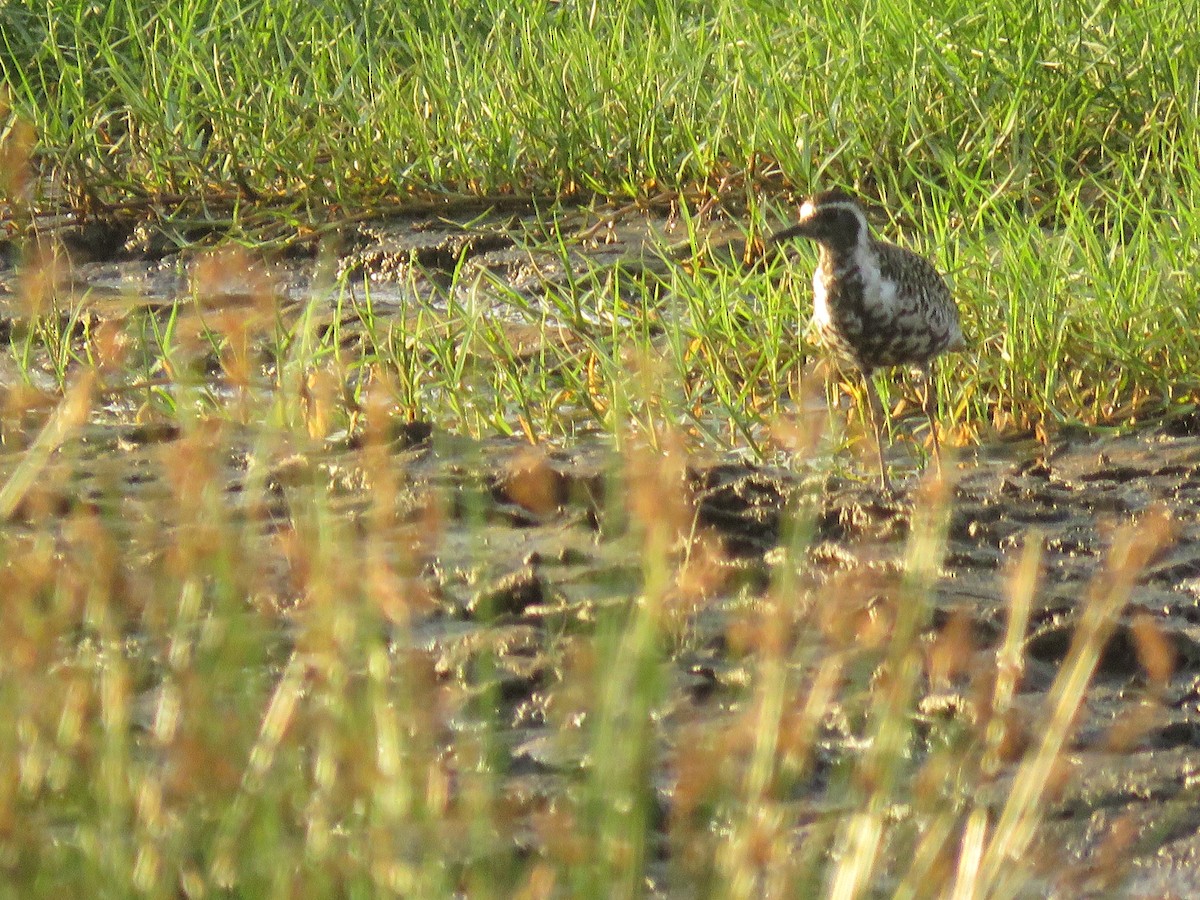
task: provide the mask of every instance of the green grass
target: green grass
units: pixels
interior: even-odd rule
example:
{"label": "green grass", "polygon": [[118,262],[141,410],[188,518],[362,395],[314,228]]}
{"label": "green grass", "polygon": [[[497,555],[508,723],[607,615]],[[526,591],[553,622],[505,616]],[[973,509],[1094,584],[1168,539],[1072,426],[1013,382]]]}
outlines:
{"label": "green grass", "polygon": [[[880,203],[880,232],[932,257],[953,281],[973,347],[940,368],[940,395],[960,442],[1057,424],[1120,425],[1192,408],[1200,398],[1195,291],[1200,255],[1200,42],[1193,4],[972,3],[532,2],[96,4],[11,0],[0,7],[0,204],[21,260],[14,309],[5,310],[0,427],[0,878],[15,895],[320,894],[637,895],[651,875],[695,896],[926,894],[930,887],[1038,893],[1054,875],[1033,848],[1105,634],[1166,525],[1155,517],[1117,541],[1027,751],[1009,756],[1008,724],[1036,582],[1036,540],[1011,576],[1009,616],[996,666],[975,673],[976,716],[918,731],[922,701],[938,688],[918,637],[929,635],[947,497],[923,494],[893,602],[873,626],[849,618],[877,584],[836,582],[814,594],[804,582],[814,509],[795,508],[765,591],[732,598],[728,654],[746,672],[730,718],[663,744],[672,673],[689,648],[687,579],[704,557],[679,471],[691,450],[789,462],[813,454],[826,391],[800,333],[808,311],[807,260],[766,273],[688,262],[651,279],[625,269],[577,273],[538,303],[493,283],[474,293],[461,266],[440,302],[397,320],[346,278],[305,309],[281,311],[268,284],[231,312],[211,285],[228,272],[253,284],[254,250],[202,257],[192,296],[156,311],[134,298],[114,316],[38,285],[54,269],[33,212],[145,215],[180,238],[206,220],[238,243],[273,247],[420,200],[528,197],[548,211],[527,242],[564,256],[579,240],[561,227],[563,204],[631,199],[688,216],[700,260],[709,200],[759,230],[784,216],[795,193],[841,183]],[[615,446],[599,544],[621,561],[596,588],[610,603],[545,634],[552,729],[571,767],[553,804],[511,795],[496,653],[475,651],[449,679],[412,635],[427,620],[426,569],[471,584],[490,557],[487,491],[458,485],[413,498],[388,434],[410,419],[433,420],[444,439],[510,434],[571,445],[601,434]],[[839,755],[814,799],[822,722],[835,709],[866,750]],[[178,437],[156,453],[124,435],[133,426]],[[658,809],[655,776],[677,779],[669,810]]]}
{"label": "green grass", "polygon": [[[1200,391],[1192,336],[1200,151],[1190,137],[1200,124],[1200,47],[1195,9],[1169,1],[1141,3],[1136,17],[1088,4],[870,3],[853,12],[841,4],[498,3],[286,6],[215,0],[179,7],[157,4],[7,3],[0,13],[0,67],[11,107],[6,145],[12,172],[20,171],[32,127],[32,181],[9,186],[11,222],[25,222],[30,198],[39,209],[63,204],[97,213],[133,205],[183,241],[191,226],[214,220],[222,233],[250,242],[304,239],[338,222],[434,197],[678,200],[694,208],[710,196],[751,224],[793,192],[836,183],[854,186],[889,212],[883,233],[929,254],[952,278],[975,347],[940,385],[966,436],[1072,422],[1111,424],[1192,408]],[[778,394],[794,359],[787,330],[807,313],[802,286],[789,303],[765,298],[766,327],[744,334],[722,311],[747,289],[765,297],[761,282],[742,283],[677,283],[692,313],[702,375],[743,441],[754,443],[743,415],[749,395]],[[541,434],[557,431],[552,385],[532,386],[510,366],[492,377],[515,389]],[[523,428],[511,410],[456,409],[459,426]],[[674,344],[673,374],[687,382],[689,366],[682,343]],[[615,297],[564,299],[577,313],[581,303],[618,304]],[[555,367],[569,383],[582,377],[569,360]],[[409,385],[412,406],[436,407]],[[730,345],[751,355],[716,359]],[[459,375],[462,366],[442,354],[440,362]]]}
{"label": "green grass", "polygon": [[842,4],[620,2],[611,4],[516,2],[377,4],[314,3],[296,7],[222,0],[171,7],[132,0],[110,4],[9,2],[3,9],[0,68],[17,111],[37,129],[41,167],[65,178],[71,197],[105,203],[159,195],[235,196],[243,185],[258,194],[304,202],[358,204],[415,193],[637,195],[779,170],[801,188],[824,180],[860,184],[892,205],[906,196],[939,199],[952,213],[973,218],[983,206],[1054,198],[1064,186],[1092,177],[1125,191],[1138,184],[1158,202],[1197,167],[1192,134],[1198,111],[1196,10],[1167,0],[1140,2],[1135,17],[1089,3],[1026,4],[1008,0],[924,4],[879,0],[851,9]]}

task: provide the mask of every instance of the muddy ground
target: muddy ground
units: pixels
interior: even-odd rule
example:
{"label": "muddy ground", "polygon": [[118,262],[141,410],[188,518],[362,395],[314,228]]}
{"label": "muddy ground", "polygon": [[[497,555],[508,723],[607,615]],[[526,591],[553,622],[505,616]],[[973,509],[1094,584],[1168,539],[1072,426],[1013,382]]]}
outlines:
{"label": "muddy ground", "polygon": [[[1045,543],[1044,565],[1026,645],[1028,666],[1018,702],[1032,723],[1067,649],[1076,613],[1103,568],[1116,526],[1161,503],[1178,522],[1177,540],[1143,574],[1101,661],[1091,702],[1071,749],[1072,776],[1049,812],[1050,829],[1076,863],[1087,864],[1118,820],[1133,823],[1132,866],[1122,894],[1195,896],[1200,888],[1200,556],[1200,421],[1194,417],[1115,436],[1061,435],[1048,442],[1016,441],[961,451],[954,467],[946,549],[930,625],[935,629],[965,611],[976,652],[986,657],[1003,634],[1009,569],[1032,531]],[[441,678],[472,681],[472,661],[494,653],[514,797],[545,797],[566,789],[584,763],[563,752],[547,719],[563,675],[559,636],[588,633],[606,610],[627,608],[639,589],[641,570],[621,513],[629,481],[609,439],[601,436],[531,455],[527,443],[511,439],[468,440],[435,426],[416,423],[396,428],[388,448],[401,488],[396,503],[418,509],[430,495],[441,498],[444,513],[436,546],[420,573],[431,603],[396,641],[428,652]],[[868,469],[860,479],[709,456],[688,461],[678,487],[699,533],[714,540],[719,570],[684,614],[686,633],[666,654],[671,703],[658,722],[661,746],[656,781],[663,810],[669,809],[674,784],[670,758],[684,723],[727,722],[745,701],[754,668],[728,645],[731,625],[761,605],[778,573],[790,520],[809,520],[813,529],[799,557],[800,591],[817,594],[829,582],[878,584],[899,572],[912,522],[916,478],[909,472],[897,497],[881,496]],[[532,217],[466,229],[430,218],[355,226],[344,235],[335,269],[369,281],[379,311],[403,316],[415,302],[443,303],[446,274],[462,261],[534,298],[563,273],[561,256],[528,252],[511,234],[531,235],[541,227]],[[64,516],[81,504],[116,504],[126,521],[155,521],[170,496],[159,468],[179,432],[132,422],[132,410],[116,402],[96,412],[71,460],[45,476]],[[362,441],[341,434],[299,460],[280,449],[264,460],[234,432],[223,453],[225,489],[230,507],[264,519],[267,529],[287,520],[298,489],[314,489],[348,519],[366,521],[372,497],[364,485]],[[76,259],[59,277],[58,291],[86,295],[99,318],[131,301],[167,306],[189,293],[187,259],[131,229],[101,235],[66,232]],[[1130,625],[1137,613],[1149,614],[1167,641],[1174,659],[1155,719],[1125,746],[1114,746],[1111,727],[1149,690]],[[595,263],[662,266],[640,243],[652,232],[672,238],[670,221],[620,226],[613,241],[571,251]],[[302,255],[276,262],[272,274],[284,304],[299,308],[313,296],[315,261]],[[831,715],[820,742],[829,759],[852,752],[853,739]],[[970,703],[950,684],[923,714],[933,719]],[[278,503],[265,512],[243,500],[249,479],[262,479]],[[13,304],[20,289],[15,270],[0,268],[0,303]],[[286,613],[291,599],[281,577],[275,595],[255,598]],[[0,475],[13,472],[20,453],[4,449]],[[20,507],[3,529],[14,533],[29,525]],[[868,594],[846,601],[868,611],[878,599]]]}

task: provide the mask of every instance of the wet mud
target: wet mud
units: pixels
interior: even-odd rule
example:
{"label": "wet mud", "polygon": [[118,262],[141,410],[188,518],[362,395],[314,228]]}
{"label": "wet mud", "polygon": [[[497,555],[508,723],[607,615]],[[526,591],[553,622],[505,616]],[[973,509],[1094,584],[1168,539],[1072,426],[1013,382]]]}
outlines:
{"label": "wet mud", "polygon": [[[972,654],[991,660],[1004,633],[1011,570],[1029,540],[1044,547],[1016,706],[1031,728],[1069,648],[1082,605],[1104,573],[1118,527],[1155,507],[1166,507],[1177,526],[1176,540],[1144,569],[1102,655],[1086,710],[1069,750],[1070,771],[1048,810],[1049,831],[1083,872],[1096,862],[1117,822],[1132,830],[1122,891],[1141,896],[1200,893],[1200,524],[1200,421],[1182,419],[1116,436],[1080,434],[990,445],[960,452],[952,472],[944,552],[925,635],[928,639],[955,619],[966,624]],[[399,424],[385,439],[395,483],[396,553],[434,505],[437,524],[413,574],[426,601],[390,637],[397,650],[426,654],[437,678],[496,700],[513,807],[534,811],[575,784],[586,764],[559,735],[573,638],[592,634],[606,617],[629,615],[644,584],[629,454],[601,436],[538,451],[515,439],[471,440],[421,422]],[[665,463],[685,524],[673,553],[707,553],[708,566],[672,612],[676,637],[662,653],[668,699],[656,723],[658,746],[654,780],[664,829],[676,784],[672,753],[689,729],[727,723],[747,702],[755,668],[733,638],[738,623],[769,606],[786,565],[795,606],[843,583],[848,614],[886,609],[903,569],[919,491],[913,475],[895,498],[864,481],[710,456]],[[447,285],[471,285],[463,266],[534,298],[571,274],[561,255],[532,253],[521,239],[544,227],[534,218],[516,216],[499,232],[428,220],[355,227],[323,275],[315,259],[279,259],[271,270],[284,304],[300,312],[320,278],[359,278],[383,314],[406,315],[418,302],[445,303]],[[118,405],[87,426],[68,471],[52,471],[2,527],[10,534],[90,505],[131,522],[160,520],[172,494],[162,475],[161,458],[188,438],[172,426],[137,425]],[[361,530],[373,527],[368,447],[360,436],[339,435],[296,455],[276,446],[264,457],[259,442],[232,429],[220,451],[224,503],[267,535],[287,526],[302,498],[314,496]],[[188,294],[189,260],[140,244],[138,235],[105,234],[61,277],[60,291],[86,291],[93,316],[130,301],[168,306]],[[653,253],[633,251],[652,233],[670,238],[669,221],[615,228],[612,242],[571,251],[629,266],[666,265]],[[297,605],[284,562],[253,602],[281,617],[281,654],[291,645],[287,623]],[[930,722],[963,714],[973,703],[961,679],[929,694],[921,714]],[[1151,687],[1135,630],[1148,619],[1170,656],[1157,686]],[[830,715],[820,742],[827,765],[858,752],[851,730]],[[1123,743],[1112,736],[1128,710],[1153,693],[1155,716]],[[16,302],[16,272],[0,270],[0,302]],[[798,790],[797,802],[819,802],[823,779],[814,777]],[[20,457],[8,449],[0,457],[0,475],[9,476]]]}
{"label": "wet mud", "polygon": [[[1086,712],[1069,749],[1070,775],[1048,810],[1049,830],[1083,871],[1102,855],[1114,829],[1132,830],[1123,889],[1135,895],[1192,894],[1200,885],[1194,854],[1200,811],[1194,803],[1200,752],[1200,435],[1160,429],[1114,438],[1077,437],[1042,446],[1030,443],[987,448],[961,460],[950,506],[945,553],[926,634],[933,635],[955,617],[965,617],[979,666],[986,666],[1002,637],[1009,598],[1006,574],[1028,540],[1040,540],[1045,552],[1024,647],[1027,667],[1016,702],[1027,727],[1035,729],[1047,692],[1066,658],[1083,603],[1104,574],[1117,526],[1160,504],[1169,509],[1179,527],[1178,540],[1148,565],[1101,656]],[[562,659],[546,643],[547,634],[586,633],[604,609],[628,605],[639,576],[622,551],[628,545],[605,519],[611,492],[626,487],[581,452],[558,453],[538,463],[552,473],[552,500],[543,505],[514,496],[511,473],[526,465],[523,448],[497,444],[485,452],[496,468],[483,470],[489,523],[509,536],[489,545],[477,583],[466,585],[445,571],[435,591],[448,606],[414,633],[450,676],[469,679],[469,661],[480,652],[496,653],[505,721],[510,727],[514,794],[562,791],[583,762],[566,752],[548,715],[562,686]],[[730,463],[688,468],[684,490],[690,497],[697,531],[716,541],[721,576],[680,614],[681,647],[669,654],[670,712],[662,721],[660,804],[669,810],[674,786],[671,753],[687,727],[721,726],[742,711],[754,667],[730,646],[733,626],[759,607],[776,581],[790,521],[810,523],[792,603],[800,605],[834,583],[855,586],[843,595],[846,615],[871,615],[902,572],[914,508],[913,490],[887,499],[872,486],[817,483],[785,470]],[[1139,617],[1150,617],[1168,648],[1170,673],[1152,690],[1134,632]],[[922,700],[928,727],[973,708],[965,679]],[[827,765],[854,751],[855,737],[830,719],[824,739]],[[1155,697],[1155,715],[1122,741],[1120,724],[1149,696]],[[436,441],[418,453],[411,470],[438,479]]]}

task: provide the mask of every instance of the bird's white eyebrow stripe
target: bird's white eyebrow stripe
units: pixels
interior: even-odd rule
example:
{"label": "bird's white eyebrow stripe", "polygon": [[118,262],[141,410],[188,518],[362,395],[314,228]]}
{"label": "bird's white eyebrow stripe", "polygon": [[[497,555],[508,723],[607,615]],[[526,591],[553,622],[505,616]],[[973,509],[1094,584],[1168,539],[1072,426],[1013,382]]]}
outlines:
{"label": "bird's white eyebrow stripe", "polygon": [[812,210],[812,214],[825,211],[838,209],[843,210],[848,210],[856,213],[861,212],[860,206],[850,201],[837,201],[818,204],[813,204],[809,201],[802,206],[801,213],[806,206]]}

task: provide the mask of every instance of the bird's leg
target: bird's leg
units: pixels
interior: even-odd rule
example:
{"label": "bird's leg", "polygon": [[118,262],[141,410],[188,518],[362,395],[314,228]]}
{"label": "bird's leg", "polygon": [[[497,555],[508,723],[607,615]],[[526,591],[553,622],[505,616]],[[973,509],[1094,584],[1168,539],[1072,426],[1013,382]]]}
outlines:
{"label": "bird's leg", "polygon": [[880,469],[881,485],[884,492],[888,494],[892,494],[892,488],[888,474],[884,454],[882,431],[882,422],[886,421],[887,413],[880,399],[871,374],[865,370],[861,373],[867,395],[871,422],[876,442],[877,452]]}
{"label": "bird's leg", "polygon": [[933,376],[933,362],[929,361],[921,369],[921,378],[922,384],[921,399],[922,407],[928,420],[932,439],[935,463],[938,476],[942,476],[942,467],[939,437],[937,423],[937,411],[938,401]]}

